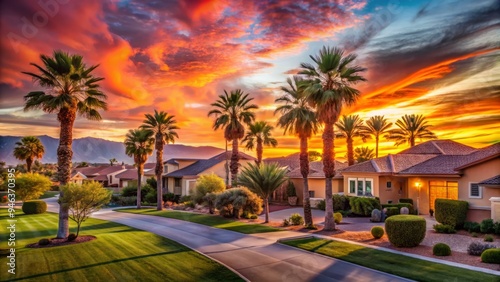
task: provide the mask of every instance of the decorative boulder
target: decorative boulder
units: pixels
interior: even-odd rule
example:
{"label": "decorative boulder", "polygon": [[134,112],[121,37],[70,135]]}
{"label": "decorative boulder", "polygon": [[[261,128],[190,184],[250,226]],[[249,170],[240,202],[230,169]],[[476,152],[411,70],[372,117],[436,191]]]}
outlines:
{"label": "decorative boulder", "polygon": [[406,207],[402,207],[400,210],[400,214],[409,214],[409,209]]}
{"label": "decorative boulder", "polygon": [[371,213],[371,217],[370,221],[373,222],[381,222],[382,220],[382,212],[380,210],[376,209],[373,209]]}

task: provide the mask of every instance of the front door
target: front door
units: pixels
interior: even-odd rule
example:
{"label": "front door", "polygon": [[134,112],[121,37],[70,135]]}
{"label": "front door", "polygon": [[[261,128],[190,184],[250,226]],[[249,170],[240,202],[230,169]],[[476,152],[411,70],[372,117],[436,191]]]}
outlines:
{"label": "front door", "polygon": [[435,199],[440,198],[445,199],[449,199],[458,200],[458,182],[454,181],[429,181],[429,197],[430,197],[429,201],[430,209],[435,209],[434,207]]}

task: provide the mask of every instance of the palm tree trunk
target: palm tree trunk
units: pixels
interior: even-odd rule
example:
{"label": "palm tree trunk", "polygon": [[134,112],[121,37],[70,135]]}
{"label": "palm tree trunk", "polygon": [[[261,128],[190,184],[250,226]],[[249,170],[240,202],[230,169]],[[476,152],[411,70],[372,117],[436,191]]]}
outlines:
{"label": "palm tree trunk", "polygon": [[353,143],[353,139],[350,137],[348,137],[346,141],[347,143],[347,152],[348,162],[348,166],[350,166],[354,164],[354,160]]}
{"label": "palm tree trunk", "polygon": [[163,193],[162,188],[162,184],[163,162],[163,148],[164,146],[163,137],[161,134],[157,134],[156,137],[156,163],[155,170],[157,185],[157,210],[161,211],[163,209],[162,200],[162,195]]}
{"label": "palm tree trunk", "polygon": [[31,173],[31,166],[32,168],[33,159],[29,157],[26,160],[27,168],[27,172],[30,173]]}
{"label": "palm tree trunk", "polygon": [[141,209],[142,193],[141,195],[142,177],[143,173],[144,165],[143,163],[137,163],[138,170],[138,174],[137,193],[137,209]]}
{"label": "palm tree trunk", "polygon": [[230,167],[231,173],[231,186],[233,186],[237,183],[238,165],[239,157],[238,144],[238,140],[237,138],[233,138],[232,143],[233,141],[232,147],[232,151]]}
{"label": "palm tree trunk", "polygon": [[265,222],[263,223],[268,223],[269,221],[269,196],[264,198],[265,212]]}
{"label": "palm tree trunk", "polygon": [[260,165],[262,161],[263,151],[263,147],[262,140],[257,140],[256,150],[257,154],[257,165],[261,166]]}
{"label": "palm tree trunk", "polygon": [[410,145],[411,147],[415,146],[415,138],[416,137],[412,136],[410,138]]}
{"label": "palm tree trunk", "polygon": [[328,231],[335,230],[335,224],[333,216],[333,206],[332,179],[334,175],[335,170],[334,165],[334,132],[333,127],[334,123],[329,121],[330,122],[325,122],[325,128],[322,136],[323,142],[323,162],[325,177],[325,201],[326,205],[324,230]]}
{"label": "palm tree trunk", "polygon": [[[70,109],[66,108],[61,109],[58,114],[58,120],[60,123],[60,139],[57,152],[58,166],[58,170],[57,174],[60,185],[65,185],[70,182],[72,165],[72,134],[73,126],[76,116],[76,104],[75,107]],[[69,214],[69,208],[66,203],[60,203],[59,212],[59,219],[57,237],[55,237],[60,239],[68,237],[69,232],[69,224],[68,220]],[[60,199],[63,198],[63,191],[60,189]]]}
{"label": "palm tree trunk", "polygon": [[301,135],[300,140],[300,168],[303,179],[303,204],[304,214],[305,226],[313,226],[312,214],[309,196],[308,180],[309,168],[308,148],[308,144],[307,137]]}
{"label": "palm tree trunk", "polygon": [[378,158],[378,154],[379,142],[379,135],[377,134],[375,138],[376,140],[376,158]]}

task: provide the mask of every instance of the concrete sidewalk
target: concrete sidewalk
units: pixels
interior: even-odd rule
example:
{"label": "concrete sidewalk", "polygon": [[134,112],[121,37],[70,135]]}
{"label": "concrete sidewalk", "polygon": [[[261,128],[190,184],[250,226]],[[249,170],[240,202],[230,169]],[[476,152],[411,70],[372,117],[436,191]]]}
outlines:
{"label": "concrete sidewalk", "polygon": [[[276,243],[276,240],[297,236],[296,232],[283,231],[263,234],[249,235],[188,222],[154,216],[115,212],[109,209],[103,209],[92,216],[96,218],[115,222],[157,234],[180,243],[224,264],[251,281],[411,281],[406,279],[380,272],[342,261]],[[53,212],[58,212],[58,205],[55,199],[47,199],[48,209]]]}

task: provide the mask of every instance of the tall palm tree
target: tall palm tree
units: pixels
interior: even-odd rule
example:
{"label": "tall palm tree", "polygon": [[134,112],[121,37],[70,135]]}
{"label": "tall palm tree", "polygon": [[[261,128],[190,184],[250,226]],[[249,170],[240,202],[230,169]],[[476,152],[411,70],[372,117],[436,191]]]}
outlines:
{"label": "tall palm tree", "polygon": [[276,99],[275,103],[286,103],[277,107],[274,114],[279,113],[281,115],[278,120],[278,126],[284,128],[284,134],[288,133],[298,136],[300,141],[300,169],[303,180],[303,202],[305,225],[312,226],[313,222],[309,194],[308,178],[309,170],[308,140],[312,135],[316,133],[318,129],[318,121],[314,111],[307,102],[304,90],[303,80],[299,76],[294,76],[293,79],[289,78],[287,80],[288,85],[280,88],[285,94],[281,97]]}
{"label": "tall palm tree", "polygon": [[354,154],[353,143],[355,137],[361,137],[364,142],[369,135],[366,135],[363,130],[363,120],[357,115],[348,115],[350,116],[343,115],[341,119],[335,124],[338,130],[337,134],[335,136],[338,138],[346,138],[347,148],[347,153],[348,165],[350,166],[354,164]]}
{"label": "tall palm tree", "polygon": [[395,140],[395,146],[398,146],[402,144],[408,143],[411,147],[415,146],[415,138],[424,139],[437,139],[436,135],[428,128],[432,126],[428,124],[423,115],[417,115],[413,114],[411,115],[405,115],[400,119],[396,120],[396,126],[400,128],[391,130],[387,136],[391,140]]}
{"label": "tall palm tree", "polygon": [[375,138],[376,146],[375,153],[375,157],[378,158],[379,141],[379,137],[384,134],[389,132],[389,130],[392,125],[392,123],[387,121],[388,120],[383,117],[385,116],[381,116],[377,115],[377,116],[370,117],[366,122],[366,127],[365,125],[363,129],[365,135],[373,135]]}
{"label": "tall palm tree", "polygon": [[232,152],[230,166],[232,184],[237,183],[237,178],[239,163],[238,140],[244,137],[245,131],[244,124],[248,125],[255,120],[255,115],[252,110],[258,109],[258,106],[250,103],[254,98],[249,98],[249,93],[245,94],[242,90],[238,89],[230,92],[230,94],[224,89],[224,95],[218,95],[219,99],[210,105],[215,108],[208,113],[208,116],[215,116],[216,118],[213,125],[214,131],[220,128],[224,128],[224,138],[229,141],[232,141]]}
{"label": "tall palm tree", "polygon": [[253,150],[254,147],[256,147],[257,155],[257,164],[260,165],[262,161],[263,149],[263,145],[269,146],[276,147],[278,143],[276,139],[271,136],[271,132],[274,128],[267,123],[263,121],[259,121],[249,125],[249,128],[247,132],[245,137],[243,138],[242,143],[246,143],[245,146],[248,150]]}
{"label": "tall palm tree", "polygon": [[[94,76],[92,72],[100,65],[87,67],[83,61],[83,57],[79,55],[73,55],[60,51],[54,51],[53,56],[40,55],[44,67],[31,63],[40,73],[22,72],[32,77],[34,81],[42,87],[48,89],[44,91],[34,91],[29,93],[24,97],[26,101],[24,110],[42,110],[48,113],[57,113],[57,118],[60,123],[60,135],[57,153],[58,165],[58,179],[61,185],[67,184],[71,178],[72,162],[72,139],[73,127],[77,113],[90,120],[102,120],[98,110],[107,109],[106,96],[100,89],[98,82],[105,78]],[[68,236],[68,206],[61,202],[59,210],[59,222],[57,238],[64,238]],[[63,198],[63,191],[60,191],[60,197]]]}
{"label": "tall palm tree", "polygon": [[373,159],[374,157],[373,149],[371,149],[368,147],[357,147],[354,151],[354,157],[358,163]]}
{"label": "tall palm tree", "polygon": [[128,156],[133,158],[137,168],[138,173],[137,196],[137,208],[140,209],[141,207],[141,191],[142,177],[144,169],[144,165],[147,160],[149,155],[153,154],[153,148],[155,141],[153,136],[154,132],[150,130],[140,129],[129,130],[124,141],[125,147],[125,151]]}
{"label": "tall palm tree", "polygon": [[360,97],[360,91],[352,87],[360,81],[365,81],[365,78],[359,74],[367,69],[357,66],[353,66],[353,62],[357,56],[353,54],[344,55],[344,51],[338,48],[323,47],[317,56],[309,56],[315,64],[301,63],[302,70],[298,73],[305,76],[308,81],[308,85],[305,90],[308,95],[308,100],[311,105],[316,108],[319,121],[324,125],[324,130],[322,135],[323,143],[323,155],[322,159],[324,167],[325,178],[325,196],[326,200],[325,223],[324,230],[335,230],[335,223],[333,217],[332,180],[335,174],[334,135],[334,125],[337,121],[341,112],[343,106],[350,106]]}
{"label": "tall palm tree", "polygon": [[16,159],[18,159],[22,161],[26,161],[27,167],[27,171],[31,173],[32,162],[33,164],[34,159],[38,158],[42,158],[45,152],[44,147],[40,140],[34,136],[27,136],[22,138],[20,142],[16,142],[16,146],[13,153]]}
{"label": "tall palm tree", "polygon": [[156,163],[155,170],[157,185],[157,210],[163,210],[162,199],[162,193],[163,195],[162,186],[163,160],[163,150],[165,144],[174,143],[176,137],[177,139],[178,137],[176,130],[180,128],[176,126],[176,121],[173,116],[167,115],[169,114],[163,111],[159,112],[155,109],[154,115],[146,114],[146,120],[143,121],[143,125],[140,127],[153,132],[155,140],[156,158]]}
{"label": "tall palm tree", "polygon": [[111,166],[115,165],[113,164],[119,162],[115,159],[117,158],[111,158],[110,160],[109,158],[110,166]]}
{"label": "tall palm tree", "polygon": [[258,195],[263,199],[265,208],[265,223],[269,223],[269,198],[276,189],[277,189],[287,180],[286,175],[287,171],[283,167],[279,167],[277,163],[256,165],[249,163],[247,167],[243,168],[241,174],[238,179],[238,183],[239,183]]}

